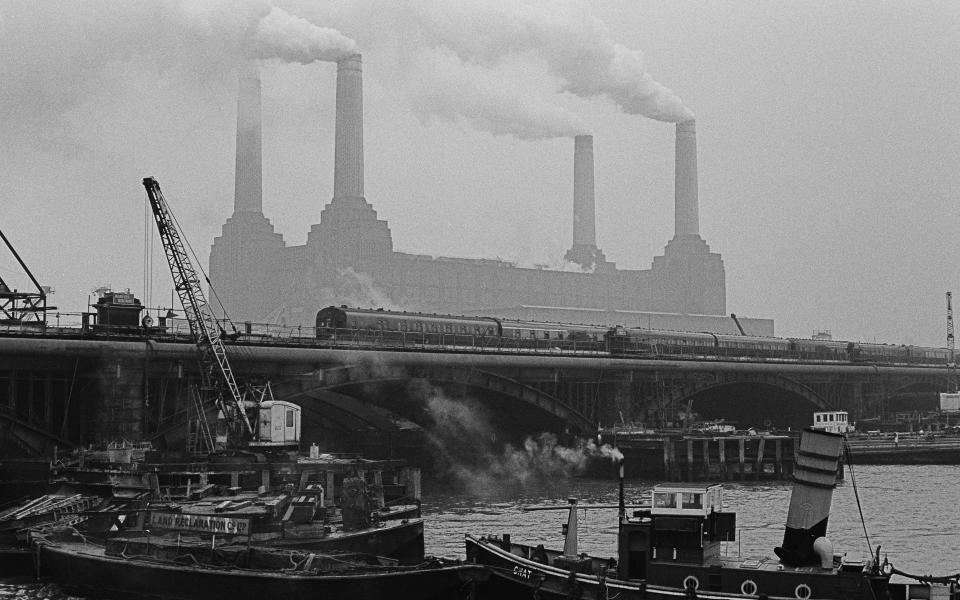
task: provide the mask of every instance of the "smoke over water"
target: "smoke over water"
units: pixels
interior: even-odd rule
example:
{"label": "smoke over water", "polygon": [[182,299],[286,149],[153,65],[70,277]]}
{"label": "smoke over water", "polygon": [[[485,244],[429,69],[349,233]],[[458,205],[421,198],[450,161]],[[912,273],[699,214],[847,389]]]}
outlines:
{"label": "smoke over water", "polygon": [[526,487],[583,474],[591,457],[605,457],[613,460],[622,459],[621,451],[608,445],[598,446],[591,440],[577,440],[573,446],[560,445],[555,434],[547,432],[526,437],[521,444],[502,441],[496,427],[492,423],[492,415],[478,402],[470,398],[450,399],[438,388],[423,384],[416,392],[421,394],[426,410],[433,420],[435,425],[427,432],[437,454],[435,467],[440,474],[448,476],[472,494],[478,496],[491,496],[518,491]]}

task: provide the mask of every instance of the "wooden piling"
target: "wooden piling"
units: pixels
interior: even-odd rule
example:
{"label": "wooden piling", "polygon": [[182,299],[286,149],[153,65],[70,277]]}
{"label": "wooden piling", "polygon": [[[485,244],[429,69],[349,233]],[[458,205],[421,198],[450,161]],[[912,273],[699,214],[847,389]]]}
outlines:
{"label": "wooden piling", "polygon": [[707,438],[703,440],[703,479],[709,479],[711,474],[710,471],[710,444],[711,440]]}
{"label": "wooden piling", "polygon": [[775,439],[775,466],[774,471],[775,475],[778,479],[783,477],[782,450],[781,439]]}
{"label": "wooden piling", "polygon": [[738,456],[739,474],[739,479],[743,481],[745,474],[745,438],[741,437],[738,439],[739,443],[739,452]]}
{"label": "wooden piling", "polygon": [[718,442],[719,447],[718,452],[719,459],[720,477],[721,481],[727,481],[728,475],[726,466],[725,445],[725,440],[719,437]]}
{"label": "wooden piling", "polygon": [[766,439],[765,437],[760,437],[758,441],[756,461],[753,475],[755,480],[758,480],[763,472],[764,456],[765,443]]}

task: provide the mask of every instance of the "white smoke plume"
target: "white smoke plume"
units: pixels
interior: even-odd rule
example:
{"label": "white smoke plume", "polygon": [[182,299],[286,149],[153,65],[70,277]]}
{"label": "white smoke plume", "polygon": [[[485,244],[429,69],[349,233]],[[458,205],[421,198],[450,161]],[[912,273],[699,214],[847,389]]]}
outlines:
{"label": "white smoke plume", "polygon": [[269,13],[259,20],[252,38],[250,51],[256,58],[267,59],[278,58],[287,62],[295,62],[307,64],[317,61],[335,61],[341,58],[358,52],[356,43],[335,29],[318,26],[300,17],[295,16],[280,8],[273,6]]}
{"label": "white smoke plume", "polygon": [[382,308],[386,310],[401,310],[394,302],[387,293],[377,287],[370,275],[364,272],[355,271],[351,266],[337,271],[341,278],[336,287],[336,294],[329,302],[333,304],[345,304],[352,307],[367,308]]}
{"label": "white smoke plume", "polygon": [[[436,0],[402,5],[401,10],[407,12],[406,26],[417,25],[422,36],[430,46],[452,50],[464,63],[499,69],[519,57],[531,54],[543,61],[550,72],[559,79],[559,93],[566,92],[582,98],[605,97],[614,102],[624,113],[641,115],[662,121],[680,122],[692,119],[694,115],[672,91],[658,82],[646,71],[642,53],[613,40],[606,24],[583,8],[568,2],[539,2],[527,3],[510,1],[454,2]],[[521,103],[526,94],[516,96],[516,102]]]}
{"label": "white smoke plume", "polygon": [[619,450],[606,444],[599,446],[592,440],[580,439],[571,447],[560,444],[555,434],[546,432],[526,437],[520,446],[501,441],[488,411],[476,399],[450,399],[439,388],[427,384],[411,385],[412,395],[421,394],[427,412],[435,423],[426,433],[438,452],[438,468],[452,477],[475,496],[491,496],[507,490],[518,491],[526,486],[545,483],[575,476],[584,473],[590,457],[606,457],[614,460],[624,458]]}

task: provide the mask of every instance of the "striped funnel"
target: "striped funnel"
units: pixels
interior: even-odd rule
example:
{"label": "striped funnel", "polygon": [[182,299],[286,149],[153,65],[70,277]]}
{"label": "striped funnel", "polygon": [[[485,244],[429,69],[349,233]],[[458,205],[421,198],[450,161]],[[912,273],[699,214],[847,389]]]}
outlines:
{"label": "striped funnel", "polygon": [[833,491],[836,485],[838,465],[843,442],[843,435],[810,429],[806,429],[801,433],[799,449],[796,456],[793,476],[794,482],[782,546],[774,550],[784,564],[791,566],[814,566],[822,563],[813,548],[816,538],[825,537]]}

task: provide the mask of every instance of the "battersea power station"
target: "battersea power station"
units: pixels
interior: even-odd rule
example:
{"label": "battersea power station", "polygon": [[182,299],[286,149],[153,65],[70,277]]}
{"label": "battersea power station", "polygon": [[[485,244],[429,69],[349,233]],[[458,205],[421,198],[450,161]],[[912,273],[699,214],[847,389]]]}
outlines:
{"label": "battersea power station", "polygon": [[[449,314],[487,315],[513,319],[737,333],[736,323],[726,314],[725,273],[721,255],[712,252],[699,233],[696,133],[694,121],[676,124],[675,235],[647,270],[625,270],[608,261],[596,243],[593,136],[575,136],[573,147],[573,240],[565,259],[580,266],[578,271],[522,268],[501,259],[473,259],[410,254],[395,251],[390,229],[364,195],[362,57],[356,54],[337,61],[334,188],[332,200],[321,211],[320,222],[311,226],[305,245],[288,246],[262,211],[261,126],[261,95],[259,75],[251,73],[240,80],[238,103],[234,210],[212,245],[209,269],[211,284],[232,320],[312,326],[318,309],[331,304]],[[739,319],[747,334],[773,335],[773,322],[768,319]]]}

